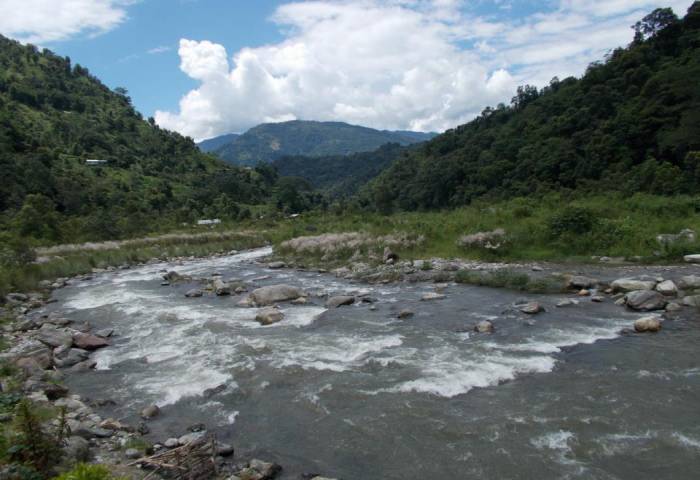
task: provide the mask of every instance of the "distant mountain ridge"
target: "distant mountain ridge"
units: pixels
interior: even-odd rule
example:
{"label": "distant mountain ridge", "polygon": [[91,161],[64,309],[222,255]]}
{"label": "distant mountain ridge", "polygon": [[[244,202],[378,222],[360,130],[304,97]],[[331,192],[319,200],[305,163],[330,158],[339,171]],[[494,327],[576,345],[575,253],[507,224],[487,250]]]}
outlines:
{"label": "distant mountain ridge", "polygon": [[211,138],[197,143],[197,145],[202,152],[208,153],[213,152],[227,144],[232,142],[241,135],[240,134],[232,133]]}
{"label": "distant mountain ridge", "polygon": [[326,122],[296,120],[286,122],[262,124],[255,127],[212,150],[205,150],[218,142],[221,136],[199,143],[200,148],[205,151],[210,151],[231,164],[249,166],[254,166],[260,163],[270,163],[281,157],[301,155],[311,157],[338,155],[347,155],[355,153],[372,151],[388,143],[396,143],[400,145],[409,145],[429,140],[437,135],[436,133],[379,130],[340,122]]}

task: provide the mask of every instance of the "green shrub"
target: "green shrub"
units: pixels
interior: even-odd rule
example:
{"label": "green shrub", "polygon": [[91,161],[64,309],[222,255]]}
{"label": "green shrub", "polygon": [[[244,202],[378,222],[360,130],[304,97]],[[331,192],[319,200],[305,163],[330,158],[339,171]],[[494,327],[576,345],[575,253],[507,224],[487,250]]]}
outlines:
{"label": "green shrub", "polygon": [[54,480],[108,480],[113,478],[105,465],[93,464],[86,464],[82,463],[77,465],[70,471],[59,476]]}
{"label": "green shrub", "polygon": [[548,222],[548,227],[549,233],[552,238],[559,238],[567,234],[580,235],[591,232],[598,223],[598,219],[593,211],[587,208],[569,206],[551,216]]}

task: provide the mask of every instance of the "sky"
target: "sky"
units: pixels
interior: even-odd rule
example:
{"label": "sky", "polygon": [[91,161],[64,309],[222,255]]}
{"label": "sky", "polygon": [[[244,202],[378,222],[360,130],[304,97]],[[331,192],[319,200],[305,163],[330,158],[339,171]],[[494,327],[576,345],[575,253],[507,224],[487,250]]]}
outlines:
{"label": "sky", "polygon": [[126,87],[137,109],[147,116],[154,116],[159,125],[199,140],[231,132],[242,132],[260,123],[296,119],[341,121],[383,129],[443,131],[471,120],[486,107],[509,102],[519,84],[547,85],[552,77],[580,76],[590,62],[600,60],[611,49],[629,44],[633,34],[630,26],[656,7],[671,7],[682,17],[693,0],[248,0],[0,0],[0,34],[50,49],[86,67],[111,88]]}

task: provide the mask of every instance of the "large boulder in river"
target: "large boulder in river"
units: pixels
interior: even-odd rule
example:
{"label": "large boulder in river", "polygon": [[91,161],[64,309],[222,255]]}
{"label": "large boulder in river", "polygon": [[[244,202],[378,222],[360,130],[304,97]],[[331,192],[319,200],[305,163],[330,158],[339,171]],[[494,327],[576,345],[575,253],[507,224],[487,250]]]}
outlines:
{"label": "large boulder in river", "polygon": [[284,319],[284,314],[279,310],[273,307],[262,308],[256,315],[256,320],[262,325],[269,325],[274,324],[279,322]]}
{"label": "large boulder in river", "polygon": [[616,280],[612,282],[611,286],[614,291],[622,292],[626,292],[646,290],[653,290],[655,287],[657,282],[653,280],[649,280],[630,278],[622,278]]}
{"label": "large boulder in river", "polygon": [[326,304],[326,308],[337,308],[341,306],[345,306],[353,304],[355,301],[355,296],[334,296],[329,298]]}
{"label": "large boulder in river", "polygon": [[700,307],[700,295],[694,295],[692,296],[688,296],[684,297],[682,301],[683,305],[691,307]]}
{"label": "large boulder in river", "polygon": [[655,316],[649,316],[638,319],[634,322],[634,328],[636,332],[658,332],[661,328],[661,322],[659,318]]}
{"label": "large boulder in river", "polygon": [[646,311],[661,310],[666,306],[667,302],[663,295],[658,292],[650,290],[638,290],[627,293],[624,298],[625,304],[628,308],[639,311]]}
{"label": "large boulder in river", "polygon": [[261,287],[254,290],[250,295],[251,300],[256,304],[262,306],[272,305],[277,302],[281,302],[295,299],[306,296],[306,294],[301,288],[284,284]]}
{"label": "large boulder in river", "polygon": [[76,333],[73,337],[73,345],[77,348],[85,350],[94,350],[108,346],[110,346],[106,339],[93,335],[85,333]]}

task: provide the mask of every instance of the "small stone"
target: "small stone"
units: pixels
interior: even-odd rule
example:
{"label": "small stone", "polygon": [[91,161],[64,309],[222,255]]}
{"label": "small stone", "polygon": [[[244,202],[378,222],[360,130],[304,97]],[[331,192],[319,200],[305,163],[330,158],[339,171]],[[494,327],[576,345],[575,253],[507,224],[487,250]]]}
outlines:
{"label": "small stone", "polygon": [[192,432],[194,433],[189,433],[182,436],[178,438],[178,442],[180,446],[186,445],[191,443],[196,444],[200,443],[204,440],[206,436],[206,432]]}
{"label": "small stone", "polygon": [[429,293],[425,293],[421,298],[421,301],[431,301],[438,300],[446,298],[446,295],[434,292],[427,292]]}
{"label": "small stone", "polygon": [[262,325],[271,325],[279,322],[284,319],[284,314],[275,307],[267,307],[260,310],[257,314],[255,319]]}
{"label": "small stone", "polygon": [[656,287],[655,290],[663,295],[670,296],[675,296],[678,292],[678,288],[674,282],[670,280],[660,282]]}
{"label": "small stone", "polygon": [[305,297],[299,297],[299,298],[292,300],[291,303],[295,305],[304,305],[308,303],[308,299]]}
{"label": "small stone", "polygon": [[596,303],[600,303],[604,302],[605,299],[606,298],[600,295],[595,295],[591,297],[591,301]]}
{"label": "small stone", "polygon": [[144,419],[151,419],[159,415],[160,414],[160,410],[158,406],[156,405],[149,405],[151,406],[146,407],[141,411],[140,416]]}
{"label": "small stone", "polygon": [[272,269],[280,269],[285,268],[286,264],[284,262],[280,261],[274,261],[276,262],[271,262],[267,264],[267,268]]}
{"label": "small stone", "polygon": [[671,302],[667,304],[665,308],[666,312],[674,312],[679,311],[683,308],[682,307],[681,305],[675,302]]}
{"label": "small stone", "polygon": [[590,296],[591,294],[592,293],[588,290],[586,289],[582,289],[578,291],[578,296]]}
{"label": "small stone", "polygon": [[661,323],[658,317],[654,316],[649,316],[638,319],[634,322],[634,328],[636,332],[658,332],[661,328]]}
{"label": "small stone", "polygon": [[170,449],[175,448],[179,446],[179,442],[177,438],[168,438],[164,443],[164,445],[165,447]]}
{"label": "small stone", "polygon": [[537,302],[529,302],[524,305],[520,306],[520,311],[523,313],[533,315],[531,314],[536,314],[544,311],[545,309]]}
{"label": "small stone", "polygon": [[141,457],[142,456],[138,449],[130,448],[125,451],[125,457],[129,459],[137,459]]}
{"label": "small stone", "polygon": [[95,335],[84,333],[78,333],[73,336],[73,345],[77,348],[85,350],[94,350],[105,347],[109,346],[109,343],[103,338]]}
{"label": "small stone", "polygon": [[346,306],[355,303],[355,296],[335,296],[328,299],[326,303],[326,308],[337,308],[341,306]]}
{"label": "small stone", "polygon": [[191,289],[185,293],[185,297],[190,298],[196,298],[201,297],[203,296],[203,292],[199,289]]}
{"label": "small stone", "polygon": [[475,331],[479,333],[492,333],[494,329],[493,323],[487,320],[482,320],[475,325],[474,330]]}
{"label": "small stone", "polygon": [[571,299],[566,299],[559,301],[556,305],[556,307],[560,308],[574,305],[578,305],[580,303],[579,300]]}
{"label": "small stone", "polygon": [[400,311],[397,317],[397,318],[402,319],[406,319],[414,316],[414,312],[410,310],[406,309]]}

